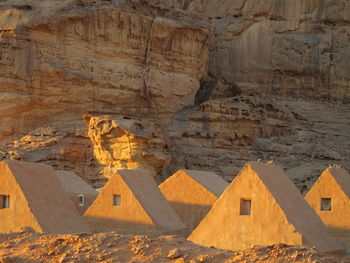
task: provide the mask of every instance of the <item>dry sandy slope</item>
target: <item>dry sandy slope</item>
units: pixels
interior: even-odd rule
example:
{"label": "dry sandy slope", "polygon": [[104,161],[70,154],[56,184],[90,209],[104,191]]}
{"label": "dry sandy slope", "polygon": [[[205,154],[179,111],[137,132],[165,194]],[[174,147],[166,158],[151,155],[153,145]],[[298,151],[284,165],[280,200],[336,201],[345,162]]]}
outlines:
{"label": "dry sandy slope", "polygon": [[[249,250],[234,252],[220,250],[213,248],[207,248],[196,245],[176,236],[165,236],[154,239],[144,236],[122,236],[112,232],[108,233],[90,234],[58,235],[39,234],[33,233],[24,232],[13,234],[4,234],[0,235],[0,263],[21,262],[115,262],[152,262],[156,263],[165,262],[175,262],[179,263],[186,262],[190,263],[201,262],[225,263],[242,262],[344,262],[350,262],[350,257],[340,257],[318,253],[313,250],[300,247],[287,246],[283,244],[266,247],[255,247]],[[174,254],[172,257],[168,255]]]}

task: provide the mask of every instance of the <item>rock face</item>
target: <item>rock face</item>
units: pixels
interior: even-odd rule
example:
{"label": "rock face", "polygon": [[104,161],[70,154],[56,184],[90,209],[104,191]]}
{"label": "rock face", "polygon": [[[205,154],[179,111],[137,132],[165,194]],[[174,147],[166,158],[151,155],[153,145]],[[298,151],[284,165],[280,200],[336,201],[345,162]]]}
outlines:
{"label": "rock face", "polygon": [[[258,3],[254,0],[220,0],[216,1],[206,0],[192,0],[181,6],[181,8],[204,14],[212,18],[212,22],[215,33],[215,48],[211,53],[211,73],[218,79],[227,83],[227,89],[233,89],[246,94],[275,95],[290,96],[295,98],[336,100],[350,103],[350,63],[350,2],[341,0],[326,1],[322,0],[311,1],[307,0],[269,0]],[[212,85],[214,90],[221,85]]]}
{"label": "rock face", "polygon": [[[173,169],[185,168],[190,169],[208,169],[222,175],[229,181],[235,176],[248,160],[272,160],[287,170],[287,174],[302,188],[307,188],[319,176],[321,171],[331,163],[341,163],[348,168],[349,158],[349,147],[342,147],[349,140],[350,121],[348,117],[350,112],[348,106],[336,104],[301,101],[296,102],[292,99],[288,99],[280,97],[271,97],[267,100],[257,97],[237,96],[237,97],[207,101],[195,109],[184,111],[176,115],[173,125],[170,130],[170,138],[169,148],[171,148]],[[325,108],[329,110],[322,115],[318,114]]]}
{"label": "rock face", "polygon": [[7,159],[20,160],[28,162],[42,162],[51,165],[56,169],[61,170],[68,170],[73,171],[95,187],[101,187],[107,179],[103,175],[102,167],[96,159],[95,159],[87,128],[82,120],[79,122],[67,122],[41,127],[20,138],[9,143],[2,143],[0,146],[0,159]]}
{"label": "rock face", "polygon": [[[259,2],[252,0],[112,0],[108,1],[72,0],[53,1],[49,0],[5,0],[0,3],[0,134],[4,141],[2,146],[3,158],[22,159],[49,163],[57,168],[72,170],[97,187],[103,185],[107,169],[115,167],[144,167],[166,177],[181,168],[214,171],[230,181],[248,160],[273,160],[286,169],[287,174],[304,190],[308,187],[328,164],[336,162],[350,170],[350,105],[350,43],[350,4],[343,0],[326,1],[322,0],[271,0]],[[126,149],[126,137],[102,132],[101,126],[120,128],[127,134],[134,134],[133,151],[123,151],[123,157],[117,156],[116,149]],[[82,120],[83,115],[96,116],[96,125],[89,126],[90,135]],[[45,136],[47,129],[53,129],[53,133]],[[103,115],[113,116],[107,121]]]}
{"label": "rock face", "polygon": [[184,13],[196,14],[192,20],[198,23],[202,22],[199,16],[209,18],[213,33],[213,47],[210,53],[210,77],[206,86],[207,95],[213,98],[229,94],[250,94],[291,96],[295,98],[331,100],[350,102],[349,82],[350,34],[350,2],[342,0],[317,0],[313,1],[303,0],[269,0],[258,3],[254,0],[168,0],[164,1],[154,0],[148,1],[136,0],[140,10],[145,10],[144,4],[155,10],[180,10]]}
{"label": "rock face", "polygon": [[[295,122],[295,118],[288,108],[279,107],[274,103],[254,97],[239,96],[231,98],[207,101],[199,106],[197,110],[193,110],[182,112],[177,115],[170,131],[171,143],[171,149],[173,149],[173,161],[180,167],[184,167],[187,169],[215,168],[216,172],[229,176],[235,175],[245,163],[247,159],[255,158],[251,151],[252,145],[256,138],[269,138],[275,136],[289,136],[293,134],[290,124]],[[231,163],[235,163],[234,167]]]}
{"label": "rock face", "polygon": [[169,19],[144,15],[135,12],[109,7],[92,8],[71,6],[71,11],[56,10],[55,15],[48,21],[34,17],[37,6],[33,5],[32,10],[24,10],[20,7],[2,10],[0,17],[0,58],[0,88],[1,115],[5,116],[0,126],[0,133],[5,136],[44,124],[48,121],[52,122],[78,118],[83,114],[96,112],[101,113],[121,113],[137,117],[149,117],[172,113],[193,104],[195,94],[200,85],[199,80],[207,74],[209,38],[208,32],[202,29],[184,25]]}
{"label": "rock face", "polygon": [[89,126],[88,134],[92,142],[96,159],[107,168],[105,172],[108,177],[108,169],[145,169],[154,172],[154,174],[160,173],[170,164],[170,155],[165,149],[167,145],[162,136],[162,131],[160,126],[150,121],[145,120],[141,121],[126,119],[113,119],[109,117],[97,117],[85,116]]}

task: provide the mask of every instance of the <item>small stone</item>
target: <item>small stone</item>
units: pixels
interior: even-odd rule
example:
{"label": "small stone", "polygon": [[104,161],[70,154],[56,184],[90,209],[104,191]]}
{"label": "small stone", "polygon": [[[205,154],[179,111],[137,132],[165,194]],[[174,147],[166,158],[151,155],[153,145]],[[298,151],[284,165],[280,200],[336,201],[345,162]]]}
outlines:
{"label": "small stone", "polygon": [[181,251],[177,248],[174,249],[169,251],[168,256],[167,254],[167,258],[171,259],[175,259],[181,257],[183,255]]}

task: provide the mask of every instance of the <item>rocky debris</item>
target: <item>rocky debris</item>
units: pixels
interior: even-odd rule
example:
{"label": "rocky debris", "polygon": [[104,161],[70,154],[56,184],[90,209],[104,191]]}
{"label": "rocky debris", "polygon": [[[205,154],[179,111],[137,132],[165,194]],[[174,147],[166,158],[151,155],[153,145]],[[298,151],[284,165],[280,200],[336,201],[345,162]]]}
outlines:
{"label": "rocky debris", "polygon": [[108,170],[129,169],[144,169],[151,170],[155,174],[160,173],[170,164],[170,156],[166,149],[167,145],[162,136],[162,129],[160,125],[152,121],[144,120],[137,120],[125,118],[98,117],[86,116],[85,118],[88,123],[88,134],[92,142],[95,156],[101,164],[106,165],[106,170],[105,174],[108,175]]}
{"label": "rocky debris", "polygon": [[[200,262],[217,263],[228,262],[232,263],[247,262],[297,262],[301,263],[314,262],[350,262],[349,256],[345,257],[319,253],[313,249],[295,246],[290,246],[282,244],[273,245],[265,247],[261,246],[256,246],[246,250],[233,252],[220,250],[213,248],[202,247],[175,236],[167,236],[156,238],[150,238],[146,236],[122,236],[114,232],[94,234],[81,234],[65,235],[43,234],[23,232],[22,233],[0,234],[0,262],[95,262],[155,262],[159,263],[166,262],[182,262],[189,263]],[[172,258],[168,258],[169,251],[174,251]],[[13,245],[8,246],[9,242]]]}
{"label": "rocky debris", "polygon": [[140,254],[145,255],[145,250],[149,248],[152,241],[146,236],[133,236],[129,244],[129,246],[131,250],[134,255]]}

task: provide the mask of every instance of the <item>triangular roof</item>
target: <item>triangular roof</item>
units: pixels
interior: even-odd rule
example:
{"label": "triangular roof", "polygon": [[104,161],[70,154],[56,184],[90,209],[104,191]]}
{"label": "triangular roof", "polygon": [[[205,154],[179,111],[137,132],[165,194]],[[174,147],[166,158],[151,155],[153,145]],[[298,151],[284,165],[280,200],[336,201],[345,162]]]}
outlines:
{"label": "triangular roof", "polygon": [[333,183],[337,185],[337,190],[333,190],[333,194],[336,194],[336,192],[342,191],[344,195],[344,198],[346,198],[350,200],[350,176],[348,172],[343,168],[330,167],[325,170],[324,170],[315,183],[306,195],[305,198],[307,199],[310,194],[314,192],[316,188],[324,187],[325,183],[327,186],[331,183]]}
{"label": "triangular roof", "polygon": [[216,196],[219,197],[223,192],[229,184],[221,177],[215,173],[213,172],[194,170],[189,170],[181,169],[174,174],[162,183],[160,186],[163,184],[166,184],[171,181],[176,179],[177,176],[188,176],[190,177],[205,188]]}
{"label": "triangular roof", "polygon": [[319,178],[319,181],[324,176],[330,175],[331,176],[334,178],[349,200],[350,198],[350,176],[348,172],[343,168],[329,167],[323,172]]}
{"label": "triangular roof", "polygon": [[63,188],[67,193],[74,194],[80,194],[97,196],[98,192],[85,181],[73,172],[64,170],[56,170],[56,175],[60,182]]}
{"label": "triangular roof", "polygon": [[[256,175],[261,179],[278,203],[282,209],[290,223],[293,224],[298,232],[305,236],[305,239],[313,243],[312,245],[318,244],[318,238],[322,239],[323,236],[325,239],[330,238],[324,226],[319,218],[309,205],[307,203],[295,185],[284,172],[282,168],[274,165],[265,164],[260,162],[252,162],[247,164],[250,169],[254,170]],[[324,244],[320,243],[322,248]],[[307,220],[307,223],[304,221]],[[244,168],[242,172],[244,172]]]}
{"label": "triangular roof", "polygon": [[90,230],[84,223],[68,196],[64,191],[60,183],[55,174],[55,170],[50,166],[43,164],[32,163],[13,161],[2,161],[0,164],[0,171],[1,169],[0,179],[2,182],[2,191],[6,191],[10,196],[11,205],[8,211],[9,219],[16,223],[11,223],[11,227],[17,229],[24,226],[36,226],[36,231],[51,233],[67,233],[86,232]]}
{"label": "triangular roof", "polygon": [[179,218],[159,190],[158,186],[152,177],[152,173],[147,170],[122,170],[117,172],[132,191],[145,210],[152,219],[160,226],[167,228],[184,228],[184,226]]}
{"label": "triangular roof", "polygon": [[191,170],[179,170],[161,184],[158,186],[164,196],[170,203],[183,222],[186,226],[186,230],[182,233],[186,236],[188,236],[207,214],[212,206],[217,200],[228,185],[226,181],[215,173],[211,172]]}
{"label": "triangular roof", "polygon": [[[162,231],[175,231],[184,229],[185,227],[178,216],[161,193],[152,176],[151,172],[147,170],[120,170],[114,174],[103,188],[94,202],[86,212],[84,216],[92,218],[103,218],[116,219],[121,223],[126,223],[133,221],[148,225],[150,224]],[[112,207],[108,205],[111,193],[122,193],[121,200],[121,207],[124,203],[123,200],[127,199],[130,210],[126,215],[122,210],[113,212]],[[128,195],[128,197],[124,199],[123,195]],[[101,210],[102,206],[106,209]],[[134,204],[133,208],[130,207]]]}
{"label": "triangular roof", "polygon": [[[240,240],[245,247],[248,245],[265,245],[283,242],[293,244],[303,244],[311,246],[315,246],[322,251],[338,251],[340,249],[327,231],[320,219],[313,210],[306,202],[296,187],[286,175],[282,169],[274,165],[257,162],[249,162],[241,171],[231,184],[224,192],[212,208],[208,214],[190,236],[189,240],[204,245],[213,245],[225,249],[237,249],[240,245]],[[240,215],[240,202],[246,198],[251,200],[251,216]]]}
{"label": "triangular roof", "polygon": [[305,194],[305,199],[318,215],[334,236],[342,237],[347,236],[350,234],[350,182],[350,176],[344,168],[330,167],[323,171],[321,175],[306,195]]}

